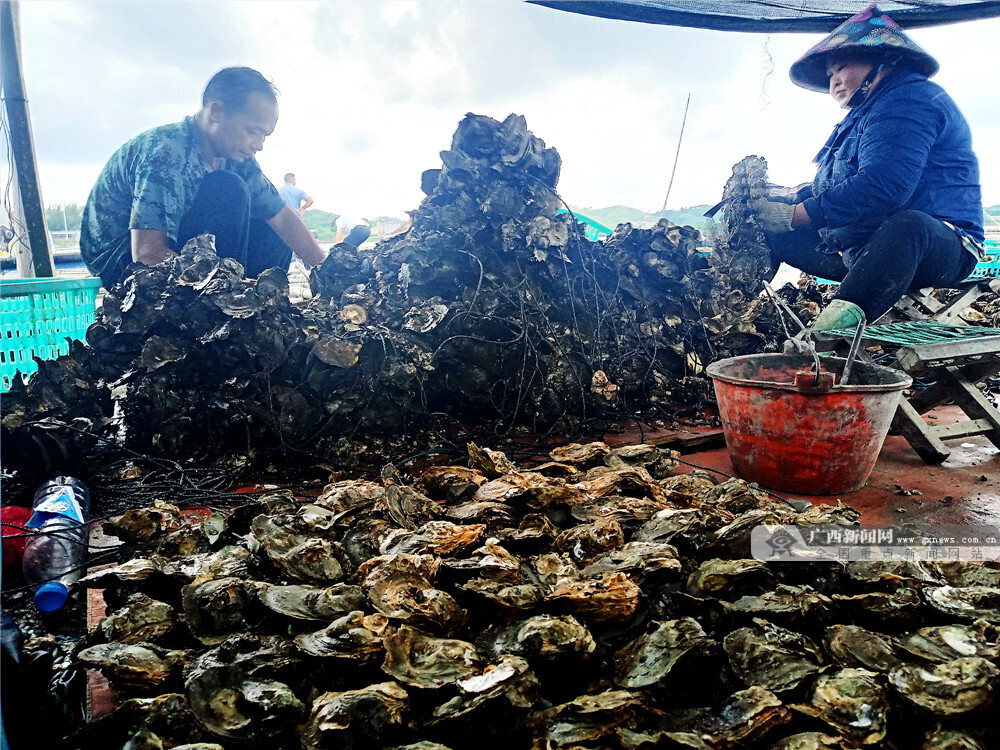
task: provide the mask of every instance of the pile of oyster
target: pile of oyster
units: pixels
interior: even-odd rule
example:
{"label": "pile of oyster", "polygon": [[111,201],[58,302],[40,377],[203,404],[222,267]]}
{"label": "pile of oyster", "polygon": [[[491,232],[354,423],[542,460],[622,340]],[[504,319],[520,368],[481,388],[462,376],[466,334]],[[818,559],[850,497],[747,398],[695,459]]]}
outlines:
{"label": "pile of oyster", "polygon": [[466,465],[437,466],[412,479],[387,466],[379,482],[337,480],[309,499],[278,492],[226,515],[202,519],[162,503],[107,522],[105,531],[147,551],[121,564],[90,574],[82,583],[103,590],[108,615],[75,655],[81,666],[101,670],[121,699],[117,711],[83,727],[70,741],[78,748],[422,748],[624,749],[655,748],[806,750],[888,747],[897,750],[986,750],[1000,743],[993,697],[999,675],[1000,567],[983,563],[766,563],[749,557],[750,531],[760,524],[856,524],[859,514],[842,504],[794,507],[738,479],[717,484],[701,473],[675,474],[676,455],[647,444],[615,448],[594,442],[556,448],[545,463],[521,470],[502,453],[470,445]]}
{"label": "pile of oyster", "polygon": [[[104,446],[122,445],[132,451],[188,457],[285,448],[323,454],[340,440],[422,433],[445,422],[504,433],[518,428],[572,432],[593,418],[678,414],[711,400],[711,383],[697,376],[705,363],[720,357],[777,348],[783,336],[769,303],[757,298],[762,278],[760,232],[745,207],[762,191],[767,167],[754,156],[737,165],[725,193],[732,202],[730,228],[710,262],[696,251],[698,231],[663,221],[648,230],[622,225],[603,243],[590,242],[555,192],[561,159],[514,114],[502,122],[471,114],[462,120],[439,168],[423,174],[424,198],[407,233],[380,241],[371,251],[338,244],[311,277],[314,297],[298,307],[288,300],[287,275],[278,269],[247,280],[238,264],[215,256],[211,236],[196,238],[176,256],[155,267],[132,266],[130,275],[105,296],[95,324],[64,358],[42,363],[26,389],[18,378],[5,400],[2,428],[5,468],[26,473],[32,462],[43,464],[42,473],[72,470],[64,464]],[[790,300],[804,304],[818,297],[813,290],[786,290]]]}

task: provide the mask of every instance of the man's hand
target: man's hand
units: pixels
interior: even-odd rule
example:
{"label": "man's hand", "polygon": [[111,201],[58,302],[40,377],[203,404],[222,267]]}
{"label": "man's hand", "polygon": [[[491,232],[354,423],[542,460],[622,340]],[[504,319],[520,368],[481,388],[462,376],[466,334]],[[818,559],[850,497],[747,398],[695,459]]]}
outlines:
{"label": "man's hand", "polygon": [[752,203],[751,207],[756,215],[759,223],[766,232],[773,234],[778,234],[792,231],[792,222],[795,206],[766,199],[758,199]]}
{"label": "man's hand", "polygon": [[273,217],[266,221],[283,241],[291,248],[293,252],[309,266],[315,266],[321,264],[326,257],[327,253],[321,249],[311,232],[304,224],[302,220],[292,208],[286,205]]}
{"label": "man's hand", "polygon": [[177,255],[171,248],[165,230],[131,229],[132,260],[146,265],[153,266],[170,257]]}

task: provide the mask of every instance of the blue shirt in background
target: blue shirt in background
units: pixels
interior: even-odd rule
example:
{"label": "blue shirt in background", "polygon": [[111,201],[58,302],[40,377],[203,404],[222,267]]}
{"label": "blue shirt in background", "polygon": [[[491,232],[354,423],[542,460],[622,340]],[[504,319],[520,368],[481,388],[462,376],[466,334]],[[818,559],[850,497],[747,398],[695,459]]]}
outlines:
{"label": "blue shirt in background", "polygon": [[286,182],[277,188],[278,193],[284,201],[285,204],[297,212],[304,201],[309,197],[305,191],[290,183]]}

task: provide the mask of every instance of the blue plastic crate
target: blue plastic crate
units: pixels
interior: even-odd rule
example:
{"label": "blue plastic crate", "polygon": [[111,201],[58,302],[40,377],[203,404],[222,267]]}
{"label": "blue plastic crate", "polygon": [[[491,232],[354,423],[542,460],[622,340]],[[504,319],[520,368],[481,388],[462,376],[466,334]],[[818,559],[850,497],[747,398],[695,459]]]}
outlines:
{"label": "blue plastic crate", "polygon": [[983,259],[978,262],[969,277],[970,279],[993,278],[1000,277],[1000,241],[991,239],[986,239],[983,244],[986,253]]}
{"label": "blue plastic crate", "polygon": [[48,278],[44,279],[0,279],[0,392],[8,392],[17,372],[26,377],[38,369],[34,357],[49,361],[69,351],[69,339],[83,339],[86,329],[96,318],[96,301],[101,282],[99,278],[68,279]]}

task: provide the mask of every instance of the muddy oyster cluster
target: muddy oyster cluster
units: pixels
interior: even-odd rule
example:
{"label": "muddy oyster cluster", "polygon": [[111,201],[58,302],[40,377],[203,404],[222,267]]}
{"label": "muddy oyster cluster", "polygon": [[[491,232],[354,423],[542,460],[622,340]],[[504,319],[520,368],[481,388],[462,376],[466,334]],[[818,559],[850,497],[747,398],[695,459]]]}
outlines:
{"label": "muddy oyster cluster", "polygon": [[[413,213],[410,230],[363,250],[339,244],[312,274],[313,299],[295,306],[288,300],[287,275],[275,269],[248,280],[237,263],[216,258],[210,237],[196,238],[177,256],[155,267],[133,266],[131,274],[106,295],[96,323],[65,357],[43,363],[25,390],[18,378],[5,400],[2,428],[5,468],[27,473],[73,472],[72,460],[91,461],[99,450],[121,445],[133,451],[210,459],[233,451],[299,449],[327,459],[343,436],[387,438],[424,431],[450,421],[467,429],[557,429],[569,434],[594,417],[683,413],[712,400],[710,381],[697,376],[700,366],[719,357],[778,348],[782,334],[769,304],[753,297],[759,289],[758,265],[734,261],[755,245],[740,238],[760,235],[751,222],[736,223],[709,261],[697,252],[699,232],[663,220],[647,230],[623,224],[603,244],[590,241],[556,194],[560,155],[528,130],[523,117],[512,115],[502,122],[471,114],[461,121],[439,169],[428,170],[421,181],[427,197]],[[725,193],[745,205],[758,192],[765,168],[760,159],[753,169],[738,164]],[[789,290],[795,301],[815,293]]]}
{"label": "muddy oyster cluster", "polygon": [[675,474],[676,456],[648,444],[615,448],[592,442],[554,449],[546,463],[519,469],[504,454],[471,445],[466,465],[437,466],[412,479],[387,466],[380,481],[337,481],[304,500],[281,491],[234,510],[220,523],[164,505],[128,512],[105,529],[129,543],[161,541],[146,555],[91,574],[83,584],[104,590],[108,615],[76,655],[80,665],[102,671],[122,699],[116,712],[82,728],[73,741],[78,748],[441,748],[620,749],[658,748],[803,750],[877,748],[900,750],[987,750],[999,742],[993,695],[999,675],[1000,568],[985,563],[767,563],[749,558],[750,531],[760,523],[855,524],[859,514],[843,504],[795,508],[738,479],[717,483],[702,473]]}

